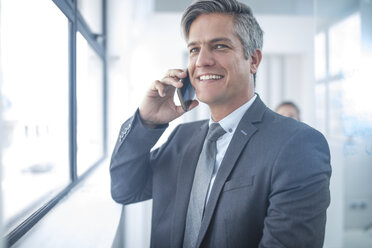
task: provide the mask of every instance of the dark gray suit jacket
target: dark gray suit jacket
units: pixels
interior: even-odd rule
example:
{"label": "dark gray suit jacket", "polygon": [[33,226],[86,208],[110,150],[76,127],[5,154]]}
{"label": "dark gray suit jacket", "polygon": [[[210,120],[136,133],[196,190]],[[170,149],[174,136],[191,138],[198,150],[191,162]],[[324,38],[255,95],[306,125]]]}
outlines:
{"label": "dark gray suit jacket", "polygon": [[[258,97],[245,114],[239,124],[230,143],[215,180],[206,209],[198,241],[198,247],[322,247],[324,238],[326,210],[330,203],[329,182],[331,171],[329,149],[325,138],[317,131],[305,124],[276,114],[266,107]],[[200,121],[179,125],[172,133],[165,144],[158,149],[150,151],[166,128],[151,129],[144,127],[137,113],[123,124],[112,157],[110,169],[111,177],[111,192],[114,200],[124,205],[153,198],[151,247],[182,247],[186,215],[195,169],[208,128],[208,121]]]}

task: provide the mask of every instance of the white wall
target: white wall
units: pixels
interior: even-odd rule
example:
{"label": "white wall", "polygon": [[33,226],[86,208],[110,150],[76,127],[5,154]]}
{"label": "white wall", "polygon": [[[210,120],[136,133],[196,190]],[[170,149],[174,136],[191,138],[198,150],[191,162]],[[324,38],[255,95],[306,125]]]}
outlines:
{"label": "white wall", "polygon": [[266,104],[273,109],[283,100],[290,100],[295,102],[299,107],[301,111],[301,120],[315,127],[315,113],[314,106],[315,102],[314,83],[314,19],[310,17],[274,16],[258,16],[257,18],[264,32],[264,45],[263,50],[264,58],[258,72],[256,89]]}
{"label": "white wall", "polygon": [[[146,27],[153,8],[151,0],[124,1],[120,0],[112,0],[107,2],[108,20],[107,19],[108,33],[108,76],[109,90],[108,103],[109,107],[108,120],[108,133],[109,151],[112,151],[115,142],[121,125],[126,119],[134,113],[146,88],[150,79],[155,80],[149,75],[153,75],[158,61],[153,60],[154,56],[146,49],[146,41],[142,38],[143,34],[147,32]],[[119,226],[117,234],[120,235],[116,244],[120,247],[149,247],[150,228],[151,218],[151,201],[139,204],[135,204],[125,207],[123,212],[124,216],[124,222]],[[119,224],[119,217],[116,222]]]}

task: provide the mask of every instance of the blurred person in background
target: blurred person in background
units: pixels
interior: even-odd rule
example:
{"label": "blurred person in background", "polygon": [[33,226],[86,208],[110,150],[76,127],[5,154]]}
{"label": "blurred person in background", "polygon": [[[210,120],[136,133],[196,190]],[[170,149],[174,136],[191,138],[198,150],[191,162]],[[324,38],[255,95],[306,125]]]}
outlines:
{"label": "blurred person in background", "polygon": [[284,101],[278,105],[275,110],[278,114],[288,117],[290,117],[298,121],[300,121],[300,111],[298,107],[294,102],[290,101]]}

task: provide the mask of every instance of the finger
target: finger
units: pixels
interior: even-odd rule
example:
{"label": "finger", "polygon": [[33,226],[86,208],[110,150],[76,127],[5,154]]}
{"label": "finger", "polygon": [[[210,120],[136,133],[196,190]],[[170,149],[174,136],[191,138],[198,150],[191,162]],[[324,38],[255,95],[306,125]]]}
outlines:
{"label": "finger", "polygon": [[169,77],[172,78],[176,78],[180,79],[186,77],[186,75],[187,75],[185,70],[179,69],[171,69],[167,71],[165,78]]}
{"label": "finger", "polygon": [[167,84],[165,85],[170,85],[176,88],[178,88],[182,87],[183,84],[182,83],[181,79],[174,78],[170,77],[166,77],[162,79],[161,82],[162,83]]}
{"label": "finger", "polygon": [[165,95],[171,95],[173,96],[176,89],[175,87],[169,85],[165,85],[164,91]]}
{"label": "finger", "polygon": [[[191,110],[195,108],[199,105],[199,102],[197,100],[193,100],[189,107],[188,108],[187,112]],[[178,113],[178,117],[184,114],[185,112],[186,114],[186,112],[183,108],[182,106],[175,106],[176,108],[176,112]]]}
{"label": "finger", "polygon": [[153,85],[153,89],[157,91],[159,95],[159,96],[164,97],[166,94],[166,90],[165,92],[166,85],[161,82],[158,80],[156,80]]}
{"label": "finger", "polygon": [[199,105],[199,102],[197,100],[193,100],[188,109],[188,111],[192,110],[193,109]]}
{"label": "finger", "polygon": [[164,83],[158,80],[156,82],[155,80],[152,90],[153,90],[157,91],[159,96],[162,97],[164,97],[168,95],[171,96],[173,96],[176,88],[170,85]]}
{"label": "finger", "polygon": [[172,69],[167,71],[166,76],[160,81],[166,84],[171,85],[176,88],[179,88],[183,86],[182,82],[182,78],[185,78],[187,75],[186,71],[181,69]]}
{"label": "finger", "polygon": [[[183,109],[183,107],[181,106],[174,106],[176,107],[176,111],[178,115],[178,117],[184,114],[185,113],[187,112]],[[193,100],[191,104],[188,109],[188,111],[192,110],[193,109],[199,105],[199,102],[197,100]]]}

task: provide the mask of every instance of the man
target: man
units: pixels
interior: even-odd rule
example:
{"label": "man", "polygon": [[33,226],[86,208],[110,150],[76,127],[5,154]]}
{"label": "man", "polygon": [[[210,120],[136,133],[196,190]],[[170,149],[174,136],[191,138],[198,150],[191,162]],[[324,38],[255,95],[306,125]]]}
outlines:
{"label": "man", "polygon": [[[113,153],[110,167],[112,196],[115,201],[126,204],[153,199],[151,247],[322,247],[329,196],[330,160],[327,142],[321,134],[307,125],[279,115],[267,108],[254,91],[254,77],[262,57],[262,32],[249,7],[233,0],[195,1],[183,14],[182,25],[189,52],[188,70],[192,84],[195,88],[198,100],[208,104],[211,114],[210,120],[200,121],[179,125],[172,133],[165,144],[158,149],[150,151],[170,122],[184,113],[182,106],[176,106],[173,100],[175,89],[183,86],[179,80],[186,77],[186,71],[179,69],[169,70],[163,79],[153,83],[135,115],[123,124]],[[195,99],[190,106],[191,111],[198,103]],[[212,137],[216,129],[220,137]]]}
{"label": "man", "polygon": [[284,101],[277,106],[275,110],[278,114],[288,117],[290,117],[298,121],[300,121],[300,111],[296,104],[290,101]]}

